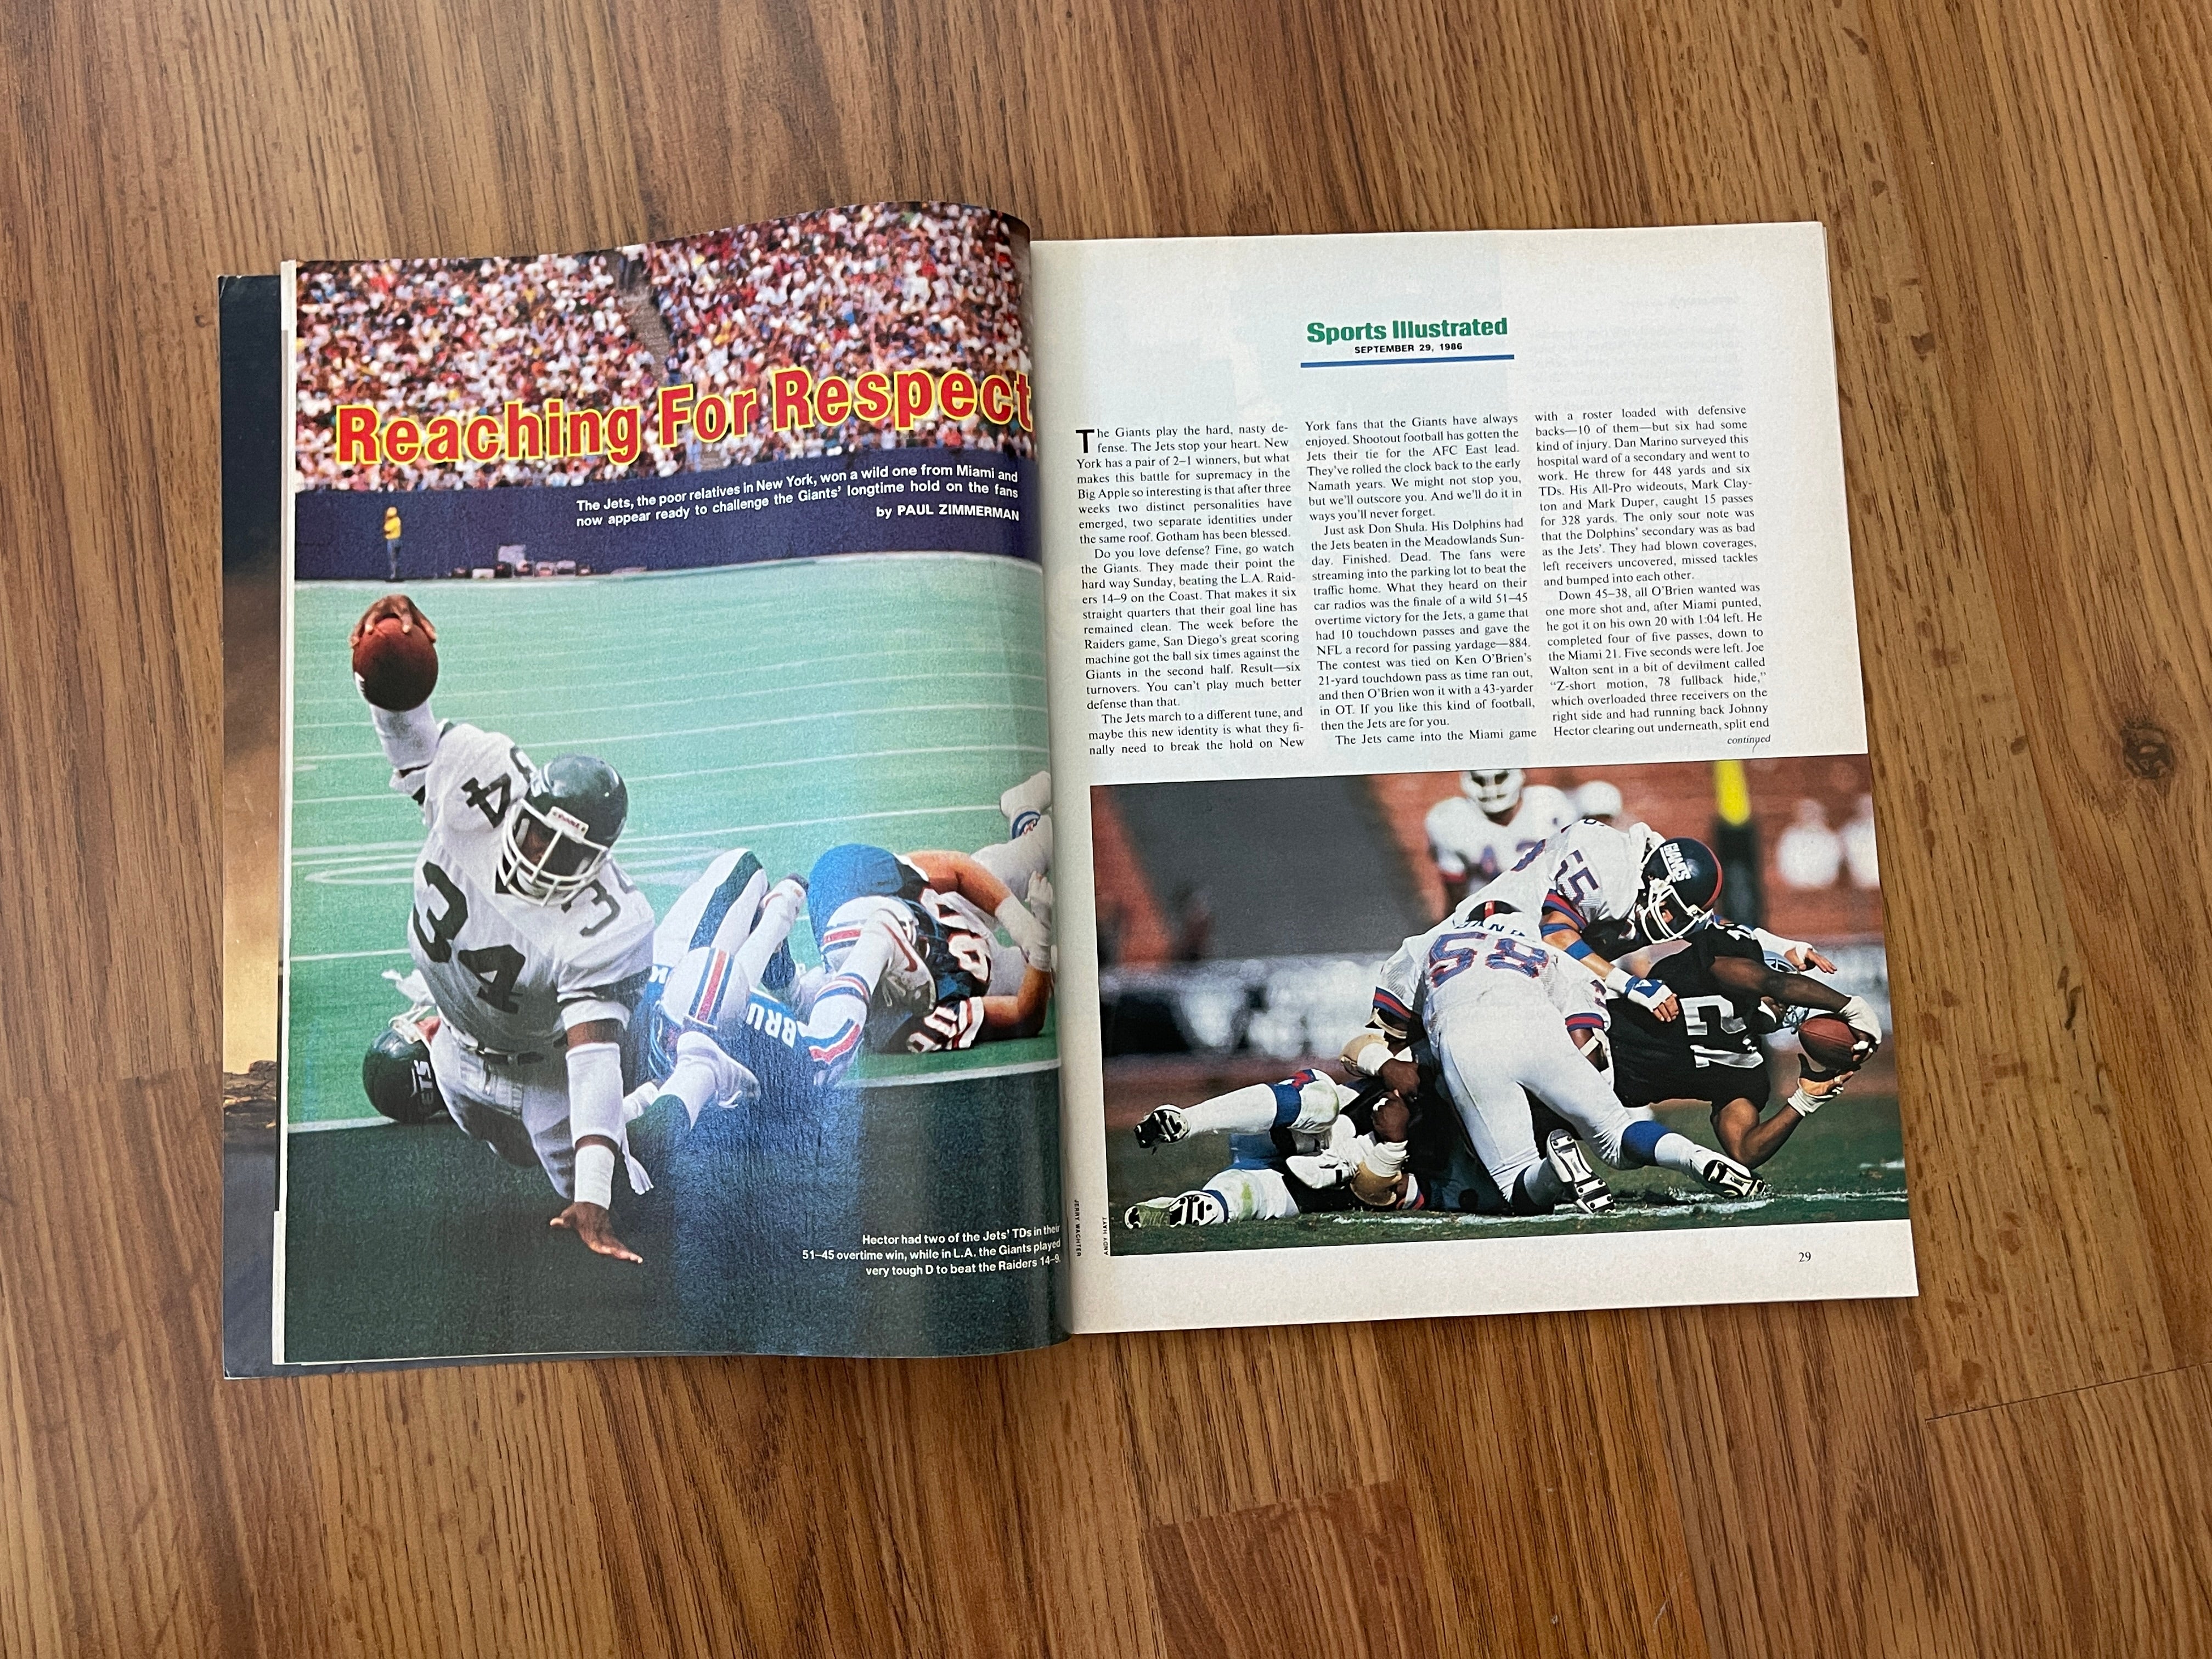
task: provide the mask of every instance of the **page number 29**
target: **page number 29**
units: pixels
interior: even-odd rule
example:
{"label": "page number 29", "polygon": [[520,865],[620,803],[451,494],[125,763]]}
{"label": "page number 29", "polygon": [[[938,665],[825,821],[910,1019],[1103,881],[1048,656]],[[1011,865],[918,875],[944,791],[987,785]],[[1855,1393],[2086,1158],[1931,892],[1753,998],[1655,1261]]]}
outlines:
{"label": "page number 29", "polygon": [[1813,1253],[1809,1250],[1801,1250],[1796,1253],[1799,1262],[1809,1262],[1813,1258]]}

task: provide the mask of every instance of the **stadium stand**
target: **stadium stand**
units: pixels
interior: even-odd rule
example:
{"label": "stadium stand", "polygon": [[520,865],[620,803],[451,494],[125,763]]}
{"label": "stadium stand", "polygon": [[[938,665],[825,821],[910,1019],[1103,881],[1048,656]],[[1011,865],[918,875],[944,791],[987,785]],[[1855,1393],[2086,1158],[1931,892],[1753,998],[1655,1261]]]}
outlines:
{"label": "stadium stand", "polygon": [[924,420],[908,431],[865,432],[857,427],[777,433],[757,429],[719,444],[652,445],[628,468],[602,459],[338,466],[331,423],[339,404],[362,404],[423,417],[496,412],[511,398],[534,406],[550,396],[585,408],[646,403],[665,381],[765,392],[768,370],[789,364],[820,375],[910,367],[1027,373],[1030,363],[1019,303],[1017,222],[972,207],[896,204],[812,214],[702,235],[575,256],[307,264],[301,268],[299,325],[304,368],[297,406],[298,464],[311,487],[388,489],[582,483],[624,476],[659,476],[763,459],[842,453],[856,447],[962,447],[1033,454],[1030,434],[981,420]]}

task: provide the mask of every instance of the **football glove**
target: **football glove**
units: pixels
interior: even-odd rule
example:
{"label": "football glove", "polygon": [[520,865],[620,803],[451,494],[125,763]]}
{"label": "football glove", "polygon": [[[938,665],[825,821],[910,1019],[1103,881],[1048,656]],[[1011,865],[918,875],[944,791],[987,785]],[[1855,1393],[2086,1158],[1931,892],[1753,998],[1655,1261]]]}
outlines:
{"label": "football glove", "polygon": [[1370,1140],[1349,1181],[1349,1188],[1355,1200],[1365,1208],[1382,1210],[1397,1209],[1405,1200],[1409,1178],[1403,1167],[1408,1151],[1405,1142],[1380,1142]]}
{"label": "football glove", "polygon": [[1607,990],[1648,1011],[1656,1011],[1675,995],[1674,991],[1662,981],[1632,976],[1616,966],[1605,978]]}
{"label": "football glove", "polygon": [[1840,1016],[1862,1039],[1858,1058],[1862,1064],[1880,1046],[1883,1035],[1879,1017],[1873,1006],[1862,996],[1851,995],[1840,1012]]}

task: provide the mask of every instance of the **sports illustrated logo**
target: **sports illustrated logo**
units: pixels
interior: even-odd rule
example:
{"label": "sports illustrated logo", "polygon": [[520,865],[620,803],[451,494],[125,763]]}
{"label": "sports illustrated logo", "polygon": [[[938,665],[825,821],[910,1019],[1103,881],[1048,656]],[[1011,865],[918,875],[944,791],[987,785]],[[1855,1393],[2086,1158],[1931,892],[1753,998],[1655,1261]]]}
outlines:
{"label": "sports illustrated logo", "polygon": [[1679,882],[1688,880],[1692,874],[1690,865],[1679,848],[1671,841],[1662,844],[1659,849],[1662,856],[1662,864],[1670,880]]}

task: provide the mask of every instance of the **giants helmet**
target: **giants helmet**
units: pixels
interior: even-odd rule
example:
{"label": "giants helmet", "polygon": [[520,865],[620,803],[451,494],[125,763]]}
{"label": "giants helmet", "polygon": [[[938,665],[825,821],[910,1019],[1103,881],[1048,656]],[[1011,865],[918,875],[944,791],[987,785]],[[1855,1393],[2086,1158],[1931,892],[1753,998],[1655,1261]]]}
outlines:
{"label": "giants helmet", "polygon": [[586,754],[561,755],[536,772],[522,800],[506,824],[498,872],[503,888],[542,904],[573,898],[590,884],[622,830],[627,817],[627,788],[619,775],[605,762]]}
{"label": "giants helmet", "polygon": [[1520,769],[1498,769],[1462,771],[1460,779],[1462,791],[1487,814],[1510,811],[1520,800],[1525,776]]}
{"label": "giants helmet", "polygon": [[423,1124],[446,1115],[447,1109],[433,1072],[428,1040],[415,1015],[396,1017],[379,1035],[364,1055],[362,1073],[363,1089],[372,1106],[381,1115],[400,1124]]}
{"label": "giants helmet", "polygon": [[1673,838],[1659,842],[1643,866],[1643,887],[1633,908],[1633,918],[1644,939],[1652,943],[1681,939],[1708,918],[1721,887],[1722,872],[1715,854],[1703,842],[1689,838]]}

